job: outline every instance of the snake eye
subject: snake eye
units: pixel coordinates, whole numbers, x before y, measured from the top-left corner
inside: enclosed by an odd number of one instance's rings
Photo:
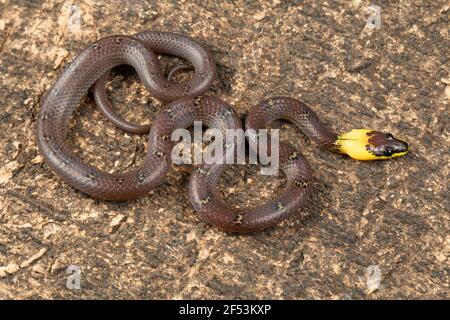
[[[385,133],[385,138],[389,139],[393,139],[394,138],[392,134],[388,133],[386,135]]]
[[[392,149],[388,149],[384,151],[383,156],[387,156],[388,157],[392,155],[393,154],[393,150]]]

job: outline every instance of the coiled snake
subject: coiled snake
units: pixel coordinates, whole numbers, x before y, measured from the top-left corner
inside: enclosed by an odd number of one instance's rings
[[[227,103],[215,97],[201,95],[209,89],[216,77],[216,68],[210,52],[202,45],[189,37],[167,32],[144,32],[131,36],[110,36],[99,40],[81,52],[61,74],[42,100],[37,125],[37,138],[40,151],[49,166],[71,186],[94,197],[107,200],[129,200],[144,195],[164,182],[171,165],[171,154],[174,143],[170,138],[174,129],[191,127],[195,121],[202,121],[204,125],[223,131],[242,128],[241,120]],[[286,173],[287,185],[284,192],[264,205],[246,210],[238,210],[222,200],[216,189],[217,181],[227,165],[221,164],[202,164],[195,168],[190,179],[189,194],[192,205],[205,221],[223,230],[235,232],[251,232],[272,226],[299,209],[304,203],[311,177],[311,169],[305,158],[289,144],[280,142],[279,155],[280,169]],[[130,132],[140,133],[149,132],[149,144],[145,159],[140,168],[120,174],[110,174],[82,161],[69,147],[65,141],[69,121],[80,100],[94,84],[94,95],[103,112],[118,126]],[[287,119],[293,122],[311,139],[319,145],[335,152],[345,153],[358,160],[385,159],[400,156],[407,152],[408,144],[387,134],[370,130],[359,129],[338,135],[323,126],[314,112],[302,102],[292,98],[279,97],[264,101],[251,109],[246,119],[246,129],[260,129],[277,119]],[[160,112],[151,127],[132,124],[115,114],[106,97],[105,85],[110,69],[121,64],[127,64],[132,66],[147,89],[157,98],[169,104]],[[196,71],[193,77],[188,83],[175,83],[165,78],[157,57],[158,53],[182,57],[191,63]]]

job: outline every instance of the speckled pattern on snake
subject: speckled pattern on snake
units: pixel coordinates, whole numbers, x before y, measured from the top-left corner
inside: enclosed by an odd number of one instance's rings
[[[110,36],[99,40],[81,52],[61,74],[42,100],[37,126],[37,136],[39,149],[49,166],[71,186],[94,197],[107,200],[126,200],[143,196],[163,182],[171,166],[171,154],[174,143],[170,138],[174,129],[191,127],[195,121],[202,121],[204,125],[221,130],[242,128],[241,120],[227,103],[215,97],[200,96],[209,89],[216,77],[216,69],[210,52],[200,43],[186,36],[165,32],[142,32],[133,36]],[[218,179],[227,166],[222,164],[200,165],[193,170],[189,186],[189,195],[193,206],[205,221],[225,231],[246,232],[261,230],[274,225],[299,209],[304,204],[312,172],[305,158],[289,144],[280,142],[279,156],[280,168],[286,173],[287,179],[286,191],[261,206],[242,211],[226,204],[216,189]],[[79,102],[97,80],[94,91],[97,103],[103,107],[102,111],[118,126],[127,131],[139,133],[150,131],[147,154],[140,168],[123,173],[110,174],[82,161],[70,148],[65,140],[69,121]],[[389,134],[371,130],[357,129],[338,135],[323,126],[314,112],[302,102],[292,98],[279,97],[266,100],[251,109],[246,120],[246,127],[256,129],[265,128],[271,122],[278,119],[287,119],[296,124],[306,135],[320,146],[335,152],[347,154],[358,160],[386,159],[403,155],[408,151],[408,145]],[[125,63],[132,66],[147,89],[157,98],[169,104],[158,115],[151,128],[130,123],[115,114],[106,98],[105,85],[109,71],[114,67]],[[193,78],[186,83],[176,83],[165,78],[156,54],[167,54],[184,58],[192,64],[195,70]]]

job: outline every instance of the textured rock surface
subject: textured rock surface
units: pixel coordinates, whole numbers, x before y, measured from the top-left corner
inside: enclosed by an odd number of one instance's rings
[[[449,298],[449,146],[449,116],[450,80],[448,72],[449,7],[446,1],[381,1],[381,29],[365,28],[370,2],[357,0],[338,4],[334,1],[237,1],[226,3],[219,1],[92,1],[0,1],[0,298],[344,298]],[[38,153],[35,136],[36,117],[40,99],[64,66],[86,45],[103,36],[121,33],[131,34],[146,29],[186,33],[208,44],[218,62],[220,77],[210,92],[226,100],[243,116],[252,105],[269,96],[286,95],[300,98],[311,105],[326,123],[337,130],[365,127],[389,131],[411,142],[411,153],[404,158],[387,162],[360,163],[316,148],[292,125],[280,122],[274,126],[282,129],[282,137],[297,146],[310,161],[315,172],[312,195],[306,207],[294,217],[276,227],[261,233],[244,236],[225,234],[202,223],[189,204],[187,190],[190,167],[176,168],[164,185],[142,199],[120,203],[97,201],[70,188],[51,172]],[[120,171],[139,165],[145,151],[146,137],[126,135],[100,116],[89,96],[83,102],[74,120],[69,140],[83,158],[107,170]],[[229,201],[239,206],[255,205],[283,188],[283,177],[260,177],[256,167],[236,166],[229,170],[220,185]],[[152,99],[130,70],[124,68],[111,83],[111,98],[118,109],[130,119],[151,121],[159,107],[151,107]],[[70,264],[81,267],[81,290],[66,290],[67,268]],[[380,288],[373,277],[367,278],[367,267],[378,266],[382,279]],[[166,70],[180,62],[175,59],[163,58]]]

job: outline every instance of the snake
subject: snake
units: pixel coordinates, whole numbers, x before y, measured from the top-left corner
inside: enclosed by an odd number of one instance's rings
[[[124,201],[144,196],[162,184],[172,166],[171,157],[175,142],[170,138],[175,129],[191,127],[195,121],[201,121],[204,126],[224,132],[243,128],[242,120],[228,103],[216,97],[204,95],[216,78],[216,67],[210,51],[201,43],[187,36],[168,32],[145,31],[134,35],[118,35],[101,38],[83,50],[61,73],[42,99],[37,122],[37,140],[39,150],[49,167],[70,186],[95,198],[114,201]],[[279,168],[288,176],[284,192],[259,206],[242,210],[230,205],[224,200],[218,187],[218,182],[228,165],[222,163],[202,164],[194,166],[189,183],[189,199],[195,210],[205,222],[227,232],[245,233],[262,230],[275,225],[300,209],[304,204],[310,189],[312,170],[305,157],[288,142],[279,141]],[[288,97],[274,97],[261,102],[249,110],[245,122],[245,129],[252,129],[256,133],[247,136],[249,142],[256,140],[260,129],[264,129],[275,120],[284,119],[292,122],[320,147],[349,156],[357,160],[369,160],[388,159],[401,156],[408,152],[408,144],[388,133],[366,129],[355,129],[338,135],[323,125],[309,106],[297,99]],[[138,168],[120,173],[108,173],[84,161],[71,149],[66,140],[70,120],[83,97],[91,89],[102,112],[118,127],[133,133],[148,133],[148,148],[143,162]],[[157,115],[151,126],[136,124],[129,122],[116,113],[108,100],[105,87],[111,69],[122,64],[130,65],[135,69],[140,80],[154,97],[167,104]],[[157,54],[165,54],[183,58],[189,62],[194,70],[194,76],[188,82],[180,83],[169,80],[173,73],[186,67],[175,68],[165,78]]]

